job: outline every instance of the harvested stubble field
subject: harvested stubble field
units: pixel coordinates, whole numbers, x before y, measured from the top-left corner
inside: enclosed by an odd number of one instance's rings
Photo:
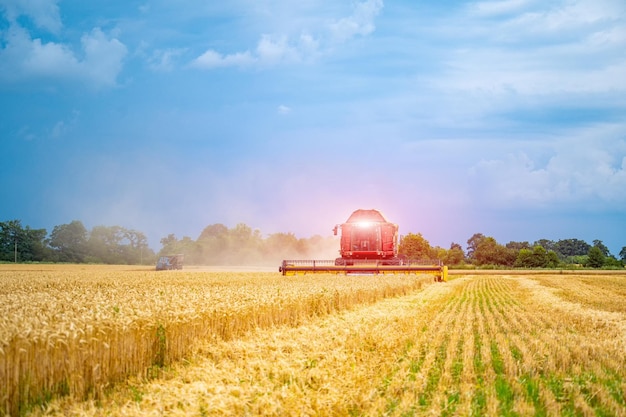
[[[589,415],[626,416],[626,274],[601,275],[500,273],[458,276],[447,283],[432,284],[429,277],[402,276],[344,276],[322,275],[286,277],[271,273],[237,273],[179,272],[160,274],[144,271],[76,271],[2,272],[2,309],[13,299],[11,330],[2,329],[3,378],[29,371],[28,361],[48,363],[48,367],[67,354],[66,367],[75,362],[85,375],[63,374],[68,382],[61,382],[68,396],[28,407],[31,414],[62,415],[423,415]],[[25,298],[10,298],[8,287],[21,290]],[[27,367],[15,371],[15,362]],[[27,384],[23,381],[18,390],[20,395]],[[5,405],[13,403],[3,392]],[[19,350],[11,345],[20,339]],[[123,376],[116,367],[127,369]]]

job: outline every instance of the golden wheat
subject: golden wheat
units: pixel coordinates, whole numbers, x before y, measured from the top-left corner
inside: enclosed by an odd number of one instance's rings
[[[626,367],[624,331],[626,316],[613,310],[615,299],[626,302],[626,296],[622,291],[626,276],[614,277],[614,285],[599,281],[598,287],[584,276],[551,277],[479,275],[463,277],[442,285],[432,285],[405,295],[322,317],[308,319],[299,326],[262,329],[237,338],[206,343],[184,364],[173,366],[158,379],[149,381],[133,378],[121,385],[99,404],[93,402],[53,401],[44,412],[50,415],[264,415],[372,415],[548,415],[626,415]],[[558,288],[575,288],[579,282],[588,295],[609,293],[612,298],[605,307],[601,301],[593,302],[594,308],[562,298]]]
[[[47,268],[0,270],[0,414],[21,414],[37,404],[43,404],[55,396],[65,395],[75,399],[101,398],[106,387],[129,376],[154,377],[165,366],[189,354],[198,341],[230,340],[252,330],[277,325],[299,325],[313,317],[326,315],[362,303],[370,303],[385,297],[402,295],[421,287],[432,280],[427,277],[403,276],[337,277],[325,276],[284,277],[276,273],[259,273],[157,272],[94,267]]]

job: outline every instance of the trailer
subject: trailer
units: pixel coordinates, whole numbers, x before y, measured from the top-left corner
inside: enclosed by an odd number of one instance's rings
[[[168,255],[160,256],[157,261],[156,267],[156,271],[167,270],[182,270],[183,268],[184,254],[177,254],[175,255]]]

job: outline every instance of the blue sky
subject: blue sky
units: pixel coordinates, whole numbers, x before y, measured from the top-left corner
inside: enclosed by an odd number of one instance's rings
[[[80,219],[86,227],[118,225],[146,233],[154,250],[168,233],[196,238],[206,225],[245,223],[265,234],[291,231],[299,237],[328,234],[357,208],[378,208],[400,226],[401,233],[420,232],[434,245],[463,244],[476,232],[495,237],[500,242],[574,238],[603,241],[615,255],[626,243],[626,3],[622,0],[390,1],[273,0],[213,2],[194,0],[166,1],[116,1],[0,0],[0,134],[2,150],[0,220],[20,219],[23,225],[51,230],[54,226]]]

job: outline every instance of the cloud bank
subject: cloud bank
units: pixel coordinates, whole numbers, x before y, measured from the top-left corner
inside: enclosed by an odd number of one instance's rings
[[[63,26],[56,1],[43,1],[35,2],[3,0],[0,4],[1,9],[10,26],[0,32],[1,46],[0,51],[0,79],[6,83],[25,82],[31,80],[60,80],[72,82],[79,79],[82,83],[98,88],[115,86],[118,74],[122,71],[123,60],[127,53],[125,45],[116,38],[103,32],[98,26],[80,37],[80,47],[77,51],[68,43],[43,40],[43,37],[33,37],[31,33],[38,29],[43,30],[43,35],[52,37],[63,32]],[[30,29],[20,24],[20,16],[33,20],[35,28]]]
[[[330,48],[339,43],[344,43],[356,36],[367,36],[375,30],[375,19],[384,6],[382,0],[366,0],[355,4],[352,15],[331,22],[322,27],[316,28],[320,33],[314,35],[302,30],[300,34],[296,36],[278,33],[274,34],[262,34],[255,48],[241,52],[227,53],[221,53],[213,49],[209,49],[192,61],[191,66],[196,68],[207,69],[226,67],[270,66],[274,65],[308,61],[325,52]]]

